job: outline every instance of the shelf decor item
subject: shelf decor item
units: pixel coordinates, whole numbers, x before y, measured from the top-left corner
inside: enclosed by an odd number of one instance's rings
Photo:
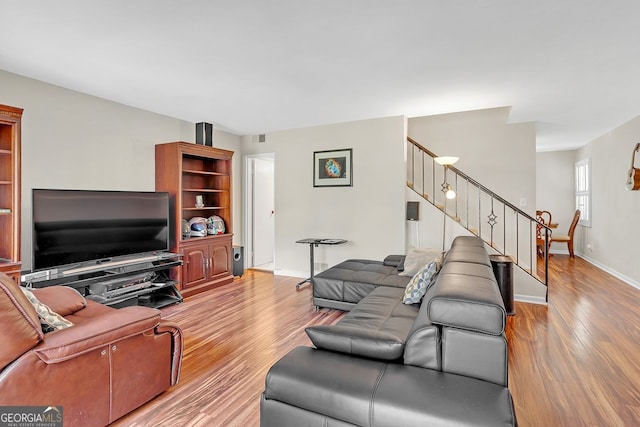
[[[352,186],[352,149],[335,150],[321,151],[314,152],[313,165],[313,171],[314,187]]]

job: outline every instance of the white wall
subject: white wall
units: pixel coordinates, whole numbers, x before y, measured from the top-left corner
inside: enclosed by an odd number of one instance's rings
[[[242,154],[241,149],[242,137],[234,134],[214,129],[214,134],[213,147],[234,151],[232,162],[232,202],[233,234],[233,245],[242,245],[243,239],[243,214],[242,189],[243,169]],[[185,141],[191,142],[195,140],[195,133],[194,136]]]
[[[558,224],[558,228],[552,233],[567,234],[575,209],[574,174],[574,167],[576,160],[576,151],[541,152],[536,154],[536,175],[537,179],[536,194],[536,209],[549,211],[552,215],[552,221]],[[552,243],[551,251],[568,254],[567,243]],[[576,236],[582,232],[582,227],[577,227]]]
[[[521,198],[527,199],[527,207],[520,208],[530,214],[535,215],[536,180],[535,143],[535,123],[507,124],[510,107],[498,108],[412,118],[408,118],[408,135],[437,155],[449,155],[461,157],[454,166],[517,206]]]
[[[46,188],[153,191],[155,187],[155,172],[154,145],[158,143],[181,140],[194,142],[195,128],[193,123],[137,109],[6,72],[0,70],[0,103],[24,108],[22,127],[22,236],[21,240],[23,269],[29,269],[31,264],[31,189],[36,188]],[[239,137],[220,135],[216,133],[217,140],[228,147],[237,148],[240,141]]]
[[[461,159],[454,166],[531,216],[535,218],[536,202],[536,140],[534,123],[524,123],[508,124],[509,107],[412,118],[408,119],[408,135],[435,154],[457,156]],[[442,214],[436,213],[423,203],[420,223],[421,246],[434,245],[437,236],[437,247],[442,247]],[[516,294],[526,299],[544,301],[545,288],[536,281],[517,276],[514,285]],[[447,225],[447,248],[451,239],[455,234],[467,234],[450,221]],[[407,242],[415,242],[415,225],[407,224]],[[407,192],[407,200],[416,200],[420,197]],[[526,206],[520,207],[520,199],[526,199]]]
[[[590,157],[592,172],[592,227],[582,227],[582,232],[575,243],[577,252],[588,259],[633,285],[640,288],[640,245],[640,228],[638,221],[640,210],[640,191],[626,191],[625,185],[631,162],[631,155],[640,134],[640,116],[618,127],[576,151],[574,162]],[[636,167],[640,167],[640,161],[636,161]],[[588,250],[587,245],[591,245],[592,249]]]
[[[265,143],[257,143],[254,137],[243,138],[243,154],[275,153],[275,252],[275,273],[306,277],[309,269],[309,250],[307,245],[295,244],[296,240],[312,237],[343,238],[349,240],[347,244],[335,246],[321,246],[316,249],[315,260],[325,268],[349,258],[383,259],[387,254],[404,253],[405,220],[404,176],[404,118],[399,116],[268,133]],[[353,187],[313,188],[313,152],[317,151],[353,148]]]

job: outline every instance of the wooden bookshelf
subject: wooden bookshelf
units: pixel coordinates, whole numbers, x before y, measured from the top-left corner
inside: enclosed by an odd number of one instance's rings
[[[19,283],[20,279],[21,257],[20,250],[20,227],[21,187],[21,121],[23,109],[4,105],[0,105],[0,234],[0,271],[10,275]]]
[[[173,142],[155,145],[156,165],[156,191],[167,191],[170,195],[171,217],[171,250],[184,254],[182,271],[175,273],[180,275],[181,293],[186,296],[207,290],[233,281],[232,268],[233,255],[232,248],[233,225],[232,220],[232,151],[184,142]],[[187,237],[182,235],[182,222],[197,217],[208,218],[212,216],[219,216],[225,223],[225,234],[209,235],[203,237]],[[202,197],[204,206],[196,207],[197,195]]]

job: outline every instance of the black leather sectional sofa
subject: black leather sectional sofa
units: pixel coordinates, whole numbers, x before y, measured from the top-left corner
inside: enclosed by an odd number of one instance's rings
[[[506,313],[484,244],[479,238],[465,236],[456,238],[444,259],[439,273],[420,304],[402,304],[405,287],[411,277],[399,276],[403,257],[388,257],[384,262],[350,259],[314,277],[314,305],[350,310],[337,324],[310,327],[305,330],[316,348],[298,347],[278,361],[267,374],[266,386],[261,398],[261,427],[328,426],[517,426],[512,399],[508,386],[507,344],[504,333]]]

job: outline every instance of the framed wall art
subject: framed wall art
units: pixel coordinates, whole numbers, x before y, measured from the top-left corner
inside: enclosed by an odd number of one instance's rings
[[[313,165],[313,173],[314,187],[325,187],[348,186],[352,186],[352,149],[335,150],[321,151],[314,152]]]

